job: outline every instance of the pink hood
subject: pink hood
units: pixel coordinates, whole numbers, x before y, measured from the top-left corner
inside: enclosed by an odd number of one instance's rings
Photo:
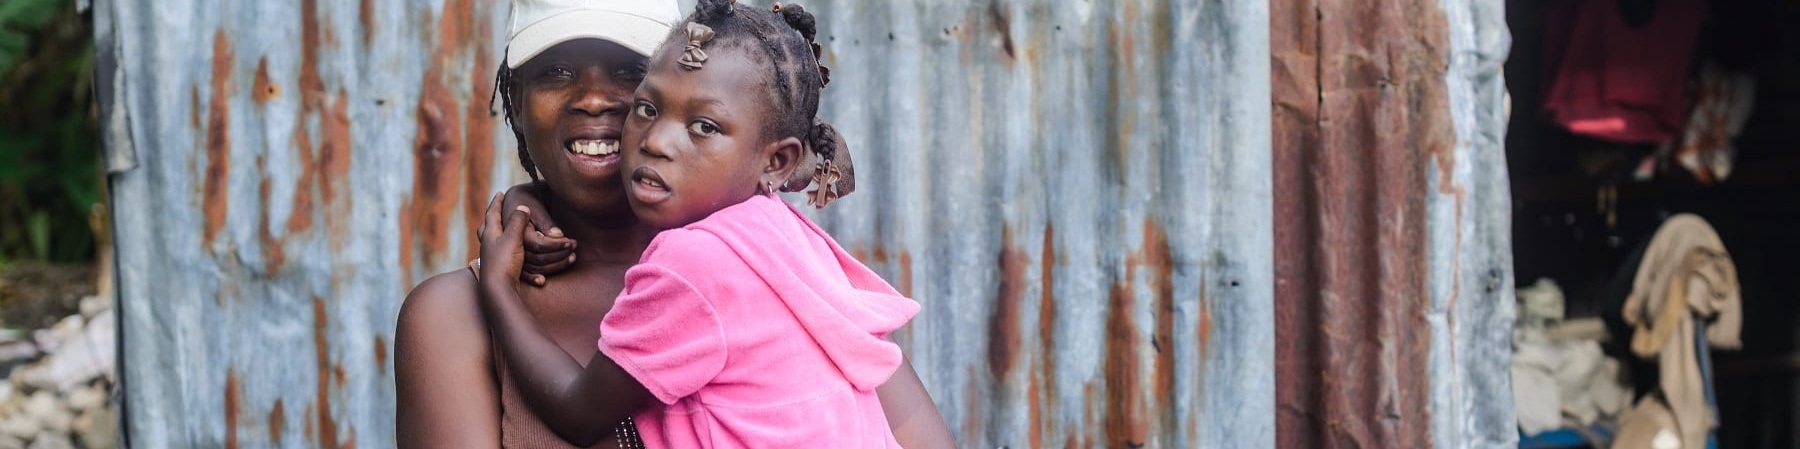
[[[884,337],[905,323],[921,309],[917,303],[899,294],[885,281],[845,251],[831,237],[793,207],[771,196],[758,196],[715,213],[714,217],[691,224],[686,228],[713,233],[769,285],[850,383],[859,391],[870,391],[887,381],[903,358],[899,347]],[[712,219],[724,214],[736,215],[725,219]]]

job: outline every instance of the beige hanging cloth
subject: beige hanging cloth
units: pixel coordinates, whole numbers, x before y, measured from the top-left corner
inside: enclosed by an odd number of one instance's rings
[[[1651,419],[1643,415],[1667,413],[1672,416],[1674,430],[1657,425],[1623,427],[1615,448],[1628,447],[1624,443],[1634,441],[1652,441],[1666,429],[1679,436],[1680,448],[1697,449],[1705,447],[1706,435],[1717,423],[1705,399],[1706,389],[1698,362],[1698,350],[1694,339],[1696,319],[1706,320],[1706,342],[1713,348],[1735,349],[1741,346],[1739,335],[1742,323],[1740,293],[1735,268],[1718,235],[1706,221],[1695,215],[1681,214],[1666,220],[1653,237],[1634,279],[1633,289],[1624,306],[1623,317],[1634,328],[1631,343],[1632,352],[1640,357],[1657,360],[1660,377],[1658,396],[1662,400],[1645,400],[1625,416],[1625,420],[1667,422],[1663,419]],[[1652,434],[1635,435],[1640,431]]]

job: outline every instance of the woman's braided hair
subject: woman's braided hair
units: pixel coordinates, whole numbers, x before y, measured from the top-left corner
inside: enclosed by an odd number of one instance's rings
[[[505,121],[513,133],[517,142],[517,155],[523,169],[535,184],[540,180],[540,175],[528,153],[526,140],[522,130],[515,122],[516,109],[513,94],[518,88],[514,76],[515,69],[509,68],[503,61],[497,71],[495,81],[495,88],[497,95],[490,97],[489,109],[492,110],[492,102],[495,97],[501,99]],[[501,60],[505,61],[505,54]]]

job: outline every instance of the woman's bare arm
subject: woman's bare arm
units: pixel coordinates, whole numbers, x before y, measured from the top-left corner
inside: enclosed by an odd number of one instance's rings
[[[908,449],[934,448],[956,448],[956,443],[919,377],[907,360],[903,358],[900,366],[889,380],[877,388],[877,393],[891,428],[901,446]]]
[[[396,412],[397,446],[401,448],[499,448],[499,395],[487,333],[476,302],[474,277],[465,269],[429,278],[409,293],[400,311],[394,340],[397,405]]]

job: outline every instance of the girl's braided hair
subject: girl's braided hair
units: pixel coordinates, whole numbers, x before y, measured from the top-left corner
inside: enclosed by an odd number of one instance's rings
[[[749,51],[752,58],[766,63],[770,69],[768,87],[772,119],[764,131],[767,136],[798,136],[806,148],[798,170],[780,189],[791,192],[803,190],[810,184],[818,184],[811,202],[819,207],[854,189],[853,171],[845,142],[833,127],[817,117],[821,89],[829,82],[829,70],[820,64],[821,48],[816,42],[816,19],[799,5],[774,4],[772,12],[758,9],[729,0],[700,0],[686,22],[703,25],[711,30],[707,46],[715,50],[725,46]],[[672,32],[678,37],[687,30],[678,25]],[[819,157],[818,164],[809,164],[810,154]],[[696,46],[703,42],[689,42]]]

